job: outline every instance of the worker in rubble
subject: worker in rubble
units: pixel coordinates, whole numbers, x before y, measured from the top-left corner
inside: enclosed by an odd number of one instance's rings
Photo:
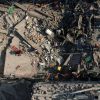
[[[57,68],[56,67],[57,73],[55,76],[55,80],[62,80],[63,81],[71,78],[72,74],[71,71],[68,70],[67,66],[56,66]]]
[[[81,69],[80,72],[77,72],[77,67],[76,69],[70,66],[66,66],[56,65],[50,65],[47,75],[47,78],[45,79],[49,80],[53,80],[51,81],[58,80],[66,80],[74,78],[76,79],[80,78],[80,75],[83,75],[84,71],[84,69]],[[75,66],[74,65],[74,67],[75,67]],[[78,69],[79,71],[79,68]]]
[[[54,80],[54,76],[55,72],[56,71],[54,66],[56,66],[54,64],[50,64],[46,78],[46,80],[52,80],[53,81]]]
[[[59,79],[58,74],[59,73],[61,72],[62,68],[61,66],[55,66],[57,65],[53,66],[55,65],[50,65],[47,75],[47,78],[45,79],[50,80],[58,80]]]
[[[57,72],[57,74],[55,76],[55,80],[60,80],[60,76],[63,76],[61,75],[62,67],[61,66],[57,66],[57,70],[56,68]]]

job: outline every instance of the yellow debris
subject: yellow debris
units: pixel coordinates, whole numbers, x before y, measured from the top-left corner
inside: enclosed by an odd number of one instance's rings
[[[58,66],[57,70],[60,71],[61,71],[61,66]]]

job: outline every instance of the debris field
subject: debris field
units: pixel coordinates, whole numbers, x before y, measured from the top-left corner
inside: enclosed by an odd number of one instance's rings
[[[32,0],[31,2],[26,0],[25,1],[21,0],[10,1],[8,0],[4,2],[1,0],[0,3],[0,74],[2,78],[13,79],[22,79],[37,80],[41,80],[46,82],[35,83],[37,84],[33,86],[32,100],[59,100],[74,100],[82,100],[76,98],[81,98],[80,96],[74,97],[78,93],[72,94],[77,90],[73,90],[73,92],[69,89],[60,88],[60,86],[52,82],[58,82],[58,84],[67,84],[66,81],[77,81],[75,80],[82,81],[96,81],[96,82],[100,80],[100,1],[98,0],[41,0]],[[47,87],[51,86],[50,94],[46,93],[46,91],[50,91],[48,89],[44,91],[40,91],[42,85]],[[92,96],[91,98],[90,93],[87,98],[83,94],[84,100],[97,100]],[[63,91],[65,94],[63,99],[59,97],[58,93],[63,95]],[[52,97],[53,94],[57,97],[57,99]],[[53,92],[55,88],[59,89]],[[95,87],[91,85],[89,88]],[[59,83],[60,80],[63,83]],[[42,92],[40,94],[37,92]],[[95,89],[100,90],[99,88]],[[47,97],[45,96],[42,95],[47,95]],[[69,97],[73,97],[73,99]],[[37,90],[36,85],[38,88]],[[53,86],[53,91],[52,89]]]

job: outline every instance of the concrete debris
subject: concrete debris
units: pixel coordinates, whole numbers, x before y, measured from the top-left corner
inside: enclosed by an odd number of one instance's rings
[[[47,29],[46,28],[46,33],[51,36],[52,36],[53,38],[54,34],[51,30]]]
[[[42,4],[38,2],[34,2],[37,4],[21,4],[17,2],[13,2],[11,6],[7,5],[1,4],[2,9],[0,11],[1,11],[0,20],[0,33],[6,33],[8,40],[7,39],[5,50],[6,48],[6,57],[4,69],[4,75],[5,77],[9,76],[13,76],[9,74],[13,74],[16,77],[24,77],[31,78],[38,73],[43,72],[45,77],[47,72],[50,76],[47,75],[48,79],[52,79],[50,78],[53,77],[53,80],[65,80],[69,77],[78,79],[82,78],[99,78],[100,75],[95,67],[99,69],[100,64],[99,55],[99,50],[100,46],[99,39],[100,32],[98,27],[100,27],[98,23],[99,19],[99,5],[98,1],[96,2],[92,1],[90,2],[82,0],[73,1],[65,0],[64,2],[60,1],[53,2],[51,1],[46,4],[46,1]],[[32,67],[32,62],[36,63],[36,66]],[[55,68],[50,67],[51,63],[55,66],[51,66]],[[38,59],[37,61],[32,59],[34,59],[34,58]],[[18,60],[21,59],[20,61],[19,60],[16,64],[16,60]],[[97,73],[95,77],[94,73]],[[3,42],[2,38],[0,41]],[[9,61],[12,59],[13,62]],[[52,69],[53,71],[48,72]],[[34,70],[33,73],[30,71]],[[22,62],[22,63],[17,64],[19,63],[18,62]],[[98,24],[93,24],[93,23],[97,23]],[[29,72],[27,68],[29,68]],[[22,74],[18,74],[22,72]],[[11,59],[8,58],[11,57]]]
[[[90,100],[95,100],[95,96],[99,97],[97,96],[99,96],[98,92],[95,92],[96,89],[99,90],[100,90],[100,88],[96,88],[94,87],[97,86],[99,87],[100,85],[95,84],[91,83],[86,83],[82,82],[84,83],[77,82],[79,83],[71,82],[73,83],[67,82],[68,83],[62,82],[55,82],[55,84],[53,83],[44,82],[40,82],[35,84],[34,83],[33,89],[33,93],[32,100],[37,100],[37,98],[40,100],[42,97],[43,99],[44,100],[63,100],[61,99],[66,100],[88,100],[92,99]],[[90,95],[92,90],[92,93],[94,90],[94,96]],[[85,94],[77,93],[79,92],[83,92]],[[46,99],[46,98],[50,98],[51,99]],[[83,89],[82,90],[82,91],[79,90]],[[75,91],[77,92],[74,92]]]
[[[30,79],[46,81],[54,82],[55,81],[81,80],[96,80],[96,81],[100,79],[100,4],[99,0],[36,0],[30,1],[25,0],[23,3],[23,0],[16,0],[13,2],[12,0],[8,0],[4,2],[0,0],[1,4],[0,5],[0,75],[5,78],[14,79]],[[75,91],[68,88],[66,86],[62,88],[59,87],[60,86],[58,83],[58,87],[56,85],[50,87],[47,85],[48,89],[41,86],[38,86],[33,92],[33,100],[59,100],[54,97],[59,97],[58,92],[66,97],[66,93],[68,93],[69,97],[72,95],[66,90],[69,89],[71,93],[76,93],[76,89]],[[84,98],[88,100],[89,96],[81,95],[73,96],[73,99],[68,97],[68,100],[78,100]],[[83,88],[79,90],[84,91]],[[68,92],[63,91],[63,89],[67,91]],[[59,90],[56,88],[60,88]],[[23,99],[18,99],[21,100]]]

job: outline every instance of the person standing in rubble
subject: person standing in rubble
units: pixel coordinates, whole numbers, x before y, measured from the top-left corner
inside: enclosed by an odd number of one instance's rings
[[[46,80],[50,80],[54,81],[55,80],[59,80],[59,76],[61,76],[62,66],[58,65],[59,66],[55,65],[55,66],[50,65],[47,75],[47,76]]]
[[[52,80],[50,81],[60,80],[64,80],[71,79],[72,75],[72,72],[69,70],[68,69],[66,66],[62,66],[58,65],[59,66],[50,66],[50,67],[47,74],[46,80]]]
[[[46,76],[46,80],[51,80],[52,82],[55,78],[55,74],[57,73],[56,68],[54,65],[55,64],[51,64],[49,67],[48,72]]]

